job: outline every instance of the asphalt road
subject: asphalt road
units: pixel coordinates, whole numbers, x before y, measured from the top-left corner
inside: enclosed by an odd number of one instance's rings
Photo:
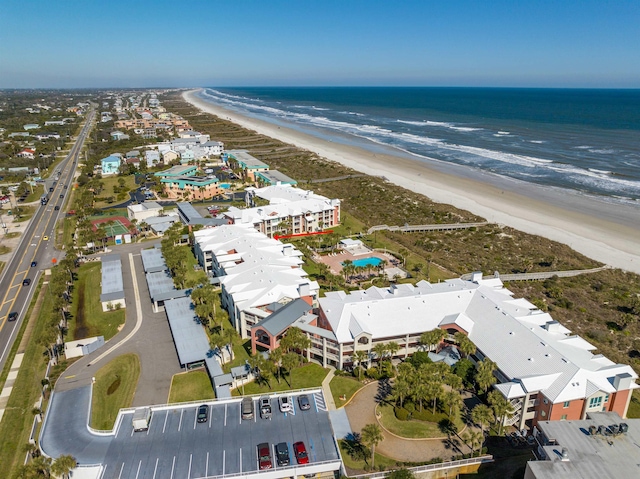
[[[62,454],[72,454],[82,465],[103,464],[102,479],[130,478],[166,479],[181,478],[197,478],[258,472],[257,444],[265,442],[270,444],[274,469],[272,477],[290,477],[333,469],[326,463],[338,463],[339,457],[321,389],[309,395],[312,408],[306,411],[300,411],[294,398],[292,412],[283,415],[278,409],[276,395],[272,395],[273,418],[265,420],[256,415],[253,419],[243,420],[240,413],[240,398],[220,401],[202,401],[209,407],[209,420],[205,423],[196,423],[197,404],[154,408],[149,431],[133,432],[131,411],[122,414],[112,433],[96,434],[86,428],[91,394],[90,386],[54,393],[48,414],[42,430],[40,444],[45,454],[56,457]],[[283,470],[275,462],[274,445],[280,442],[288,443],[291,464]],[[292,454],[292,444],[298,441],[304,441],[309,457],[309,465],[298,466]],[[253,398],[257,413],[257,399]]]
[[[64,203],[70,191],[81,148],[91,128],[96,111],[92,110],[88,113],[85,125],[68,155],[56,168],[44,187],[48,190],[51,185],[55,189],[51,192],[48,204],[43,206],[37,205],[36,210],[26,230],[22,234],[21,240],[11,259],[5,268],[0,281],[0,370],[3,368],[36,287],[37,281],[43,270],[51,266],[54,259],[59,260],[64,255],[54,249],[53,238],[57,221],[64,215]],[[17,320],[9,322],[6,317],[13,311],[20,313]],[[22,286],[25,279],[31,279],[30,285]],[[55,185],[52,185],[58,171],[60,176]],[[30,267],[33,261],[37,262],[37,267]],[[59,206],[59,210],[55,211],[55,206]]]

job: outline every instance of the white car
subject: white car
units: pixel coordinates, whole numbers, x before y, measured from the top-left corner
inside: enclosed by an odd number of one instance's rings
[[[291,412],[293,409],[292,402],[289,396],[281,396],[278,398],[279,408],[282,413]]]

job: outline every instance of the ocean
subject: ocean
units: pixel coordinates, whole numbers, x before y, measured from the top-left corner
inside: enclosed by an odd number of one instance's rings
[[[205,100],[246,115],[323,138],[365,148],[375,153],[379,147],[392,148],[401,154],[423,162],[446,162],[547,187],[568,189],[617,203],[640,205],[640,90],[537,89],[481,88],[305,87],[283,88],[206,88],[200,96]]]

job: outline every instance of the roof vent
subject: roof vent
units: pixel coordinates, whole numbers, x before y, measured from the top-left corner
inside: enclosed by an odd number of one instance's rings
[[[591,436],[595,436],[597,434],[598,430],[597,426],[593,425],[590,425],[589,428],[589,433]]]
[[[562,454],[561,452],[562,457],[562,461],[567,461],[569,460],[569,456],[568,449],[566,448],[562,448]]]

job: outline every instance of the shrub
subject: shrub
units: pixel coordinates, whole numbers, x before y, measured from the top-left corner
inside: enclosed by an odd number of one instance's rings
[[[366,373],[366,376],[372,379],[376,380],[380,379],[380,374],[377,368],[376,367],[372,367],[368,369],[367,369],[365,375]]]
[[[403,408],[397,407],[395,407],[394,410],[395,415],[398,420],[403,421],[407,421],[409,418],[409,411]]]

